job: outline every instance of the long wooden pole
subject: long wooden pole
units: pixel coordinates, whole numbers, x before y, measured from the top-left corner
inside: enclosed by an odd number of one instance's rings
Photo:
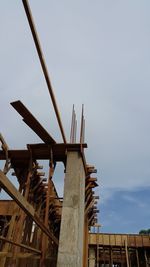
[[[40,61],[45,78],[50,95],[53,105],[57,119],[60,129],[64,143],[67,143],[63,127],[61,120],[59,111],[57,105],[55,97],[51,83],[47,67],[45,61],[44,56],[42,52],[42,50],[39,39],[34,22],[31,11],[28,1],[29,0],[22,0],[23,4],[27,17],[32,34],[37,51]]]

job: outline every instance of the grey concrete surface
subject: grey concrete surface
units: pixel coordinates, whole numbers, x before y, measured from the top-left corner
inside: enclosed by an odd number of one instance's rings
[[[81,156],[78,152],[68,152],[67,157],[67,163],[65,179],[64,184],[64,199],[63,204],[61,225],[60,234],[59,246],[58,253],[57,267],[82,267],[83,263],[83,247],[84,225],[84,209],[85,187],[85,172],[83,162]]]

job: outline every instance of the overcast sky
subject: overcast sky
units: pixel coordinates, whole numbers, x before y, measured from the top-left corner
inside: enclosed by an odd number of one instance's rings
[[[74,104],[79,122],[82,103],[85,105],[86,129],[86,140],[88,147],[86,154],[87,162],[95,165],[98,171],[97,175],[100,186],[96,193],[100,195],[100,221],[103,232],[137,232],[142,228],[150,228],[150,215],[148,210],[150,199],[150,125],[149,121],[150,113],[150,77],[150,18],[149,14],[150,0],[93,0],[74,0],[48,1],[30,0],[30,4],[43,49],[66,134],[69,142],[70,125],[72,105]],[[21,0],[7,1],[1,1],[0,14],[0,91],[1,131],[11,149],[25,147],[26,143],[42,142],[21,120],[19,116],[9,103],[15,100],[21,100],[58,142],[62,142],[57,123],[41,68],[22,4]]]

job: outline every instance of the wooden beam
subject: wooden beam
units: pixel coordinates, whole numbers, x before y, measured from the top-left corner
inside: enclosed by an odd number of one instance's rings
[[[94,203],[94,202],[93,198],[87,207],[86,206],[85,212],[85,216],[87,216],[89,210],[93,207]]]
[[[17,204],[13,201],[10,202],[14,202],[14,206],[12,210],[13,213],[10,220],[7,234],[5,237],[5,238],[9,239],[11,238],[13,234],[13,230],[16,222],[16,218],[18,214],[19,208]],[[1,253],[2,252],[10,251],[9,250],[9,245],[10,247],[9,243],[5,243],[2,247]],[[6,259],[5,257],[1,257],[0,260],[0,265],[1,267],[5,267]]]
[[[29,4],[27,0],[22,0],[23,4],[27,17],[30,27],[34,41],[37,51],[40,61],[41,65],[44,75],[47,85],[50,95],[53,105],[57,119],[60,129],[64,143],[67,143],[63,127],[61,120],[60,114],[58,109],[55,97],[51,83],[47,67],[45,61],[43,53],[41,47],[39,39],[35,26],[32,15],[31,10]]]
[[[112,267],[113,265],[113,251],[111,246],[110,249],[110,257],[109,266]]]
[[[18,252],[20,253],[16,253],[15,257],[18,258],[27,258],[36,259],[40,259],[41,256],[33,253],[29,253],[25,252],[27,253],[23,252]],[[12,258],[13,256],[13,252],[7,252],[3,251],[5,252],[0,252],[0,259],[3,258]]]
[[[15,202],[11,200],[0,200],[0,215],[3,216],[12,216],[14,212]]]
[[[65,158],[66,160],[66,151],[79,151],[80,153],[80,144],[66,144],[66,145],[62,143],[56,144],[52,144],[50,145],[41,143],[39,144],[30,144],[30,150],[31,148],[33,158],[41,160],[44,159],[42,160],[50,159],[50,149],[52,149],[53,153],[53,157],[55,161],[64,161]],[[30,151],[26,149],[22,150],[8,150],[8,157],[12,160],[21,160],[30,160]],[[5,157],[5,152],[2,150],[0,150],[0,160],[5,160],[6,156]],[[83,144],[83,148],[87,148],[87,144]]]
[[[146,266],[147,267],[149,266],[148,261],[146,250],[145,248],[144,250],[144,255]]]
[[[31,217],[44,233],[50,238],[58,245],[58,241],[56,237],[47,229],[43,223],[39,218],[34,209],[26,199],[19,193],[15,187],[10,181],[4,173],[0,170],[0,186],[11,196],[13,200],[17,201],[16,202],[19,206],[27,215]]]
[[[45,143],[55,144],[56,142],[43,127],[38,121],[32,114],[24,105],[21,101],[14,101],[16,102],[12,102],[11,104],[19,114],[23,117],[23,121],[41,138]]]
[[[83,263],[83,267],[87,267],[88,265],[88,219],[89,218],[85,217],[84,224],[84,250]]]
[[[136,255],[137,263],[137,267],[140,267],[139,260],[138,249],[136,249]]]
[[[41,254],[41,251],[39,250],[26,245],[19,243],[13,241],[8,239],[1,236],[0,235],[0,240],[3,240],[1,241],[6,242],[19,247],[23,248],[38,254]]]
[[[16,253],[15,257],[18,258],[25,258],[36,259],[40,259],[41,256],[34,253],[22,252],[18,252],[20,253]],[[0,252],[0,258],[4,258],[4,257],[8,258],[12,258],[13,256],[13,252],[9,252],[5,251],[4,252]],[[53,257],[47,256],[46,255],[45,260],[50,259],[56,259]]]
[[[130,267],[129,262],[129,256],[128,252],[127,239],[125,239],[125,245],[126,259],[127,267]]]
[[[4,173],[0,170],[0,184],[3,189],[9,194],[24,211],[32,216],[34,216],[35,211],[34,210],[34,209],[29,203],[20,193],[10,181]]]

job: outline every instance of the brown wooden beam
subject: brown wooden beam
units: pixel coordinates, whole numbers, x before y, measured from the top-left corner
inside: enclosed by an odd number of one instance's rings
[[[25,258],[36,259],[40,259],[41,257],[41,256],[34,253],[22,252],[18,252],[20,253],[16,253],[15,257],[18,258],[22,259]],[[13,252],[9,252],[5,251],[4,252],[0,252],[0,259],[5,257],[8,258],[12,258],[13,256]],[[55,259],[55,257],[46,256],[45,259],[45,260],[50,259]]]
[[[125,239],[125,245],[126,259],[127,267],[130,267],[129,258],[128,248],[127,239]]]
[[[29,4],[27,0],[22,0],[23,4],[26,14],[30,27],[34,41],[37,51],[40,61],[44,75],[47,85],[52,102],[55,112],[60,129],[64,143],[67,143],[63,127],[61,120],[60,114],[58,109],[55,97],[51,83],[47,67],[45,61],[44,56],[42,52],[42,50],[38,36],[33,19],[31,11]]]
[[[138,250],[137,248],[136,250],[136,257],[137,263],[137,267],[140,267],[139,259]]]
[[[23,121],[41,138],[45,143],[51,144],[55,144],[56,142],[43,127],[38,121],[32,114],[24,105],[21,101],[17,100],[19,101],[12,102],[11,104],[18,113],[23,117]]]
[[[66,144],[66,145],[62,143],[51,145],[41,143],[39,144],[30,144],[30,149],[32,150],[32,154],[33,158],[41,160],[43,159],[44,160],[50,159],[50,149],[52,149],[53,153],[53,158],[59,161],[63,161],[66,156],[66,151],[79,151],[80,153],[80,144]],[[8,157],[12,160],[29,160],[31,155],[30,156],[30,151],[26,149],[22,150],[8,150]],[[4,151],[0,150],[0,160],[5,160],[5,155]],[[83,144],[83,148],[87,148],[87,144]]]
[[[22,258],[26,259],[24,258],[36,259],[40,259],[41,256],[34,253],[29,253],[25,252],[27,253],[23,252],[18,252],[20,253],[16,253],[15,258],[19,259],[17,258],[24,259]],[[13,252],[9,252],[3,251],[5,252],[0,252],[0,259],[3,258],[12,258],[13,256]]]
[[[0,169],[0,186],[11,196],[13,200],[15,200],[18,205],[19,205],[21,209],[23,209],[26,214],[31,217],[44,233],[50,238],[58,245],[58,241],[56,237],[47,229],[43,223],[39,218],[36,213],[34,209],[24,197],[19,193],[15,187],[10,181],[4,174]]]
[[[41,254],[41,251],[39,250],[26,245],[19,243],[13,241],[8,239],[1,236],[0,235],[0,240],[3,240],[1,241],[6,242],[19,247],[23,248],[38,254]]]
[[[3,216],[12,216],[14,212],[15,202],[11,200],[0,200],[0,215]]]

